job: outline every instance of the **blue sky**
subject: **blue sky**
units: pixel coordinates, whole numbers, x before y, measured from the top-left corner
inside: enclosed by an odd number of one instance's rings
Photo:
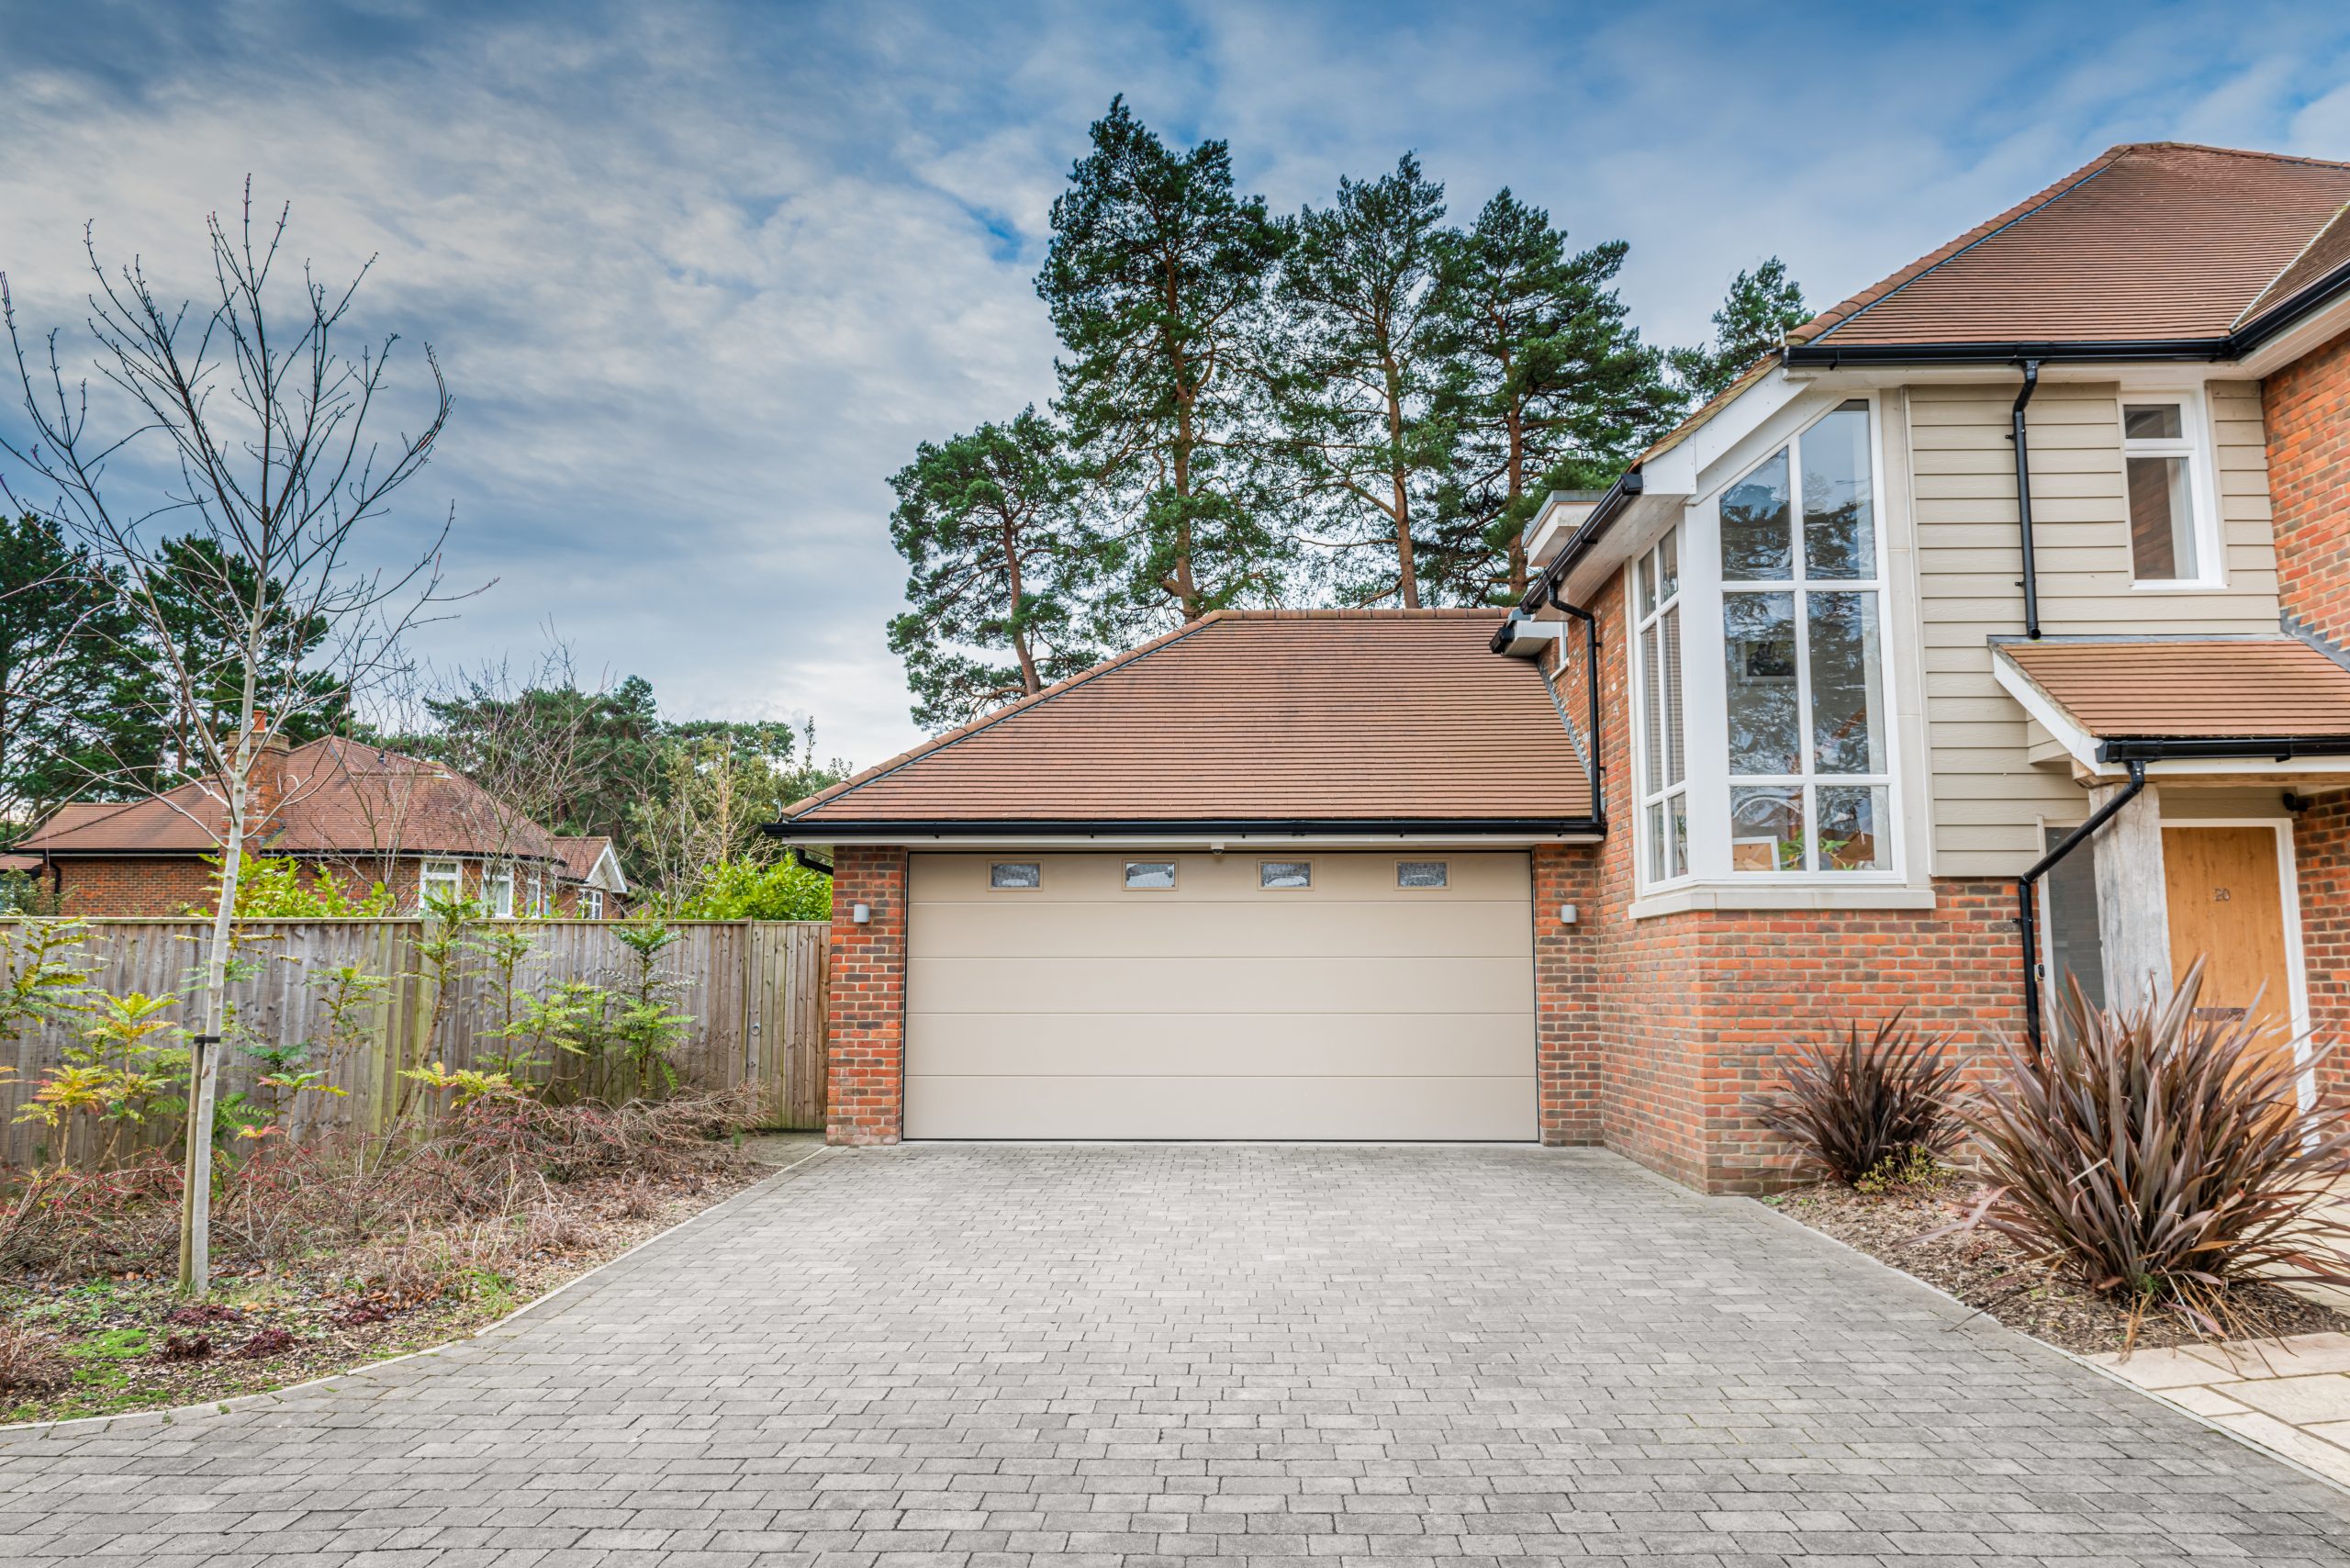
[[[1693,341],[1734,271],[1778,252],[1818,303],[1841,297],[2121,140],[2178,139],[2350,158],[2350,18],[2314,5],[1851,6],[857,5],[509,6],[55,3],[0,0],[0,254],[21,316],[35,326],[79,321],[81,231],[192,286],[206,211],[230,207],[248,171],[263,198],[295,203],[295,248],[331,272],[379,252],[365,321],[437,348],[460,401],[440,457],[405,494],[400,525],[421,531],[455,505],[451,576],[498,584],[422,640],[439,665],[534,655],[553,627],[588,675],[643,674],[673,713],[816,717],[823,750],[870,762],[915,738],[883,632],[904,577],[887,540],[888,477],[914,446],[1049,396],[1053,339],[1032,287],[1050,201],[1113,93],[1169,139],[1226,138],[1244,183],[1290,209],[1414,148],[1464,218],[1502,184],[1547,207],[1583,241],[1629,240],[1624,294],[1651,340]]]

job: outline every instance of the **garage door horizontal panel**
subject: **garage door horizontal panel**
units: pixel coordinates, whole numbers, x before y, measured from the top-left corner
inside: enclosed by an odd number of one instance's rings
[[[1140,897],[1169,897],[1169,892],[1129,890],[1123,884],[1126,860],[1174,861],[1178,869],[1175,899],[1248,902],[1398,897],[1409,902],[1526,900],[1529,888],[1529,868],[1524,853],[1422,851],[1336,853],[1299,849],[1231,852],[1225,855],[1139,850],[1125,854],[1061,854],[1004,851],[990,855],[925,854],[912,857],[908,897],[917,904],[974,902],[998,906],[1026,902],[1130,902]],[[1303,890],[1266,890],[1259,885],[1260,860],[1305,860],[1312,868],[1312,886]],[[1397,861],[1440,860],[1447,868],[1446,888],[1398,890]],[[998,859],[1035,863],[1040,868],[1039,886],[1027,889],[991,888],[989,867]]]
[[[906,1084],[906,1134],[914,1138],[1215,1138],[1528,1140],[1537,1136],[1535,1084],[1529,1076],[1250,1079],[1242,1083],[1192,1077],[1108,1078],[1094,1076],[944,1077],[909,1075]]]
[[[1128,903],[1107,910],[1099,904],[1014,902],[924,905],[922,919],[911,924],[908,946],[912,958],[1012,957],[1042,953],[1076,958],[1163,957],[1246,957],[1271,952],[1298,957],[1482,957],[1530,945],[1529,910],[1525,901],[1422,902],[1403,900],[1305,902],[1273,898],[1237,903],[1187,902],[1137,892]]]
[[[928,958],[909,966],[907,1008],[917,1013],[1086,1014],[1161,1012],[1179,1014],[1356,1013],[1531,1014],[1531,957],[1477,958],[1073,958],[1054,956],[1020,958]]]
[[[934,1076],[1222,1076],[1233,1078],[1422,1075],[1533,1076],[1536,1050],[1534,1022],[1518,1012],[1452,1015],[1435,1021],[1423,1014],[1255,1014],[1204,1017],[1167,1014],[911,1014],[908,1018],[910,1071]]]

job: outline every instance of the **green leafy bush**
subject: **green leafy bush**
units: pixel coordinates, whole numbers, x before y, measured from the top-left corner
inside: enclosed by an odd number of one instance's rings
[[[742,919],[784,921],[828,921],[832,915],[832,879],[789,859],[766,863],[740,858],[722,861],[711,868],[697,890],[676,908],[677,919]]]
[[[1759,1120],[1796,1144],[1807,1165],[1845,1184],[1874,1183],[1878,1189],[1936,1169],[1965,1132],[1957,1112],[1962,1086],[1959,1066],[1942,1052],[1945,1036],[1921,1040],[1896,1014],[1863,1039],[1856,1024],[1848,1025],[1842,1040],[1828,1038],[1805,1047],[1785,1070],[1782,1088],[1756,1104]]]
[[[2120,1012],[2094,1009],[2074,987],[2058,1037],[2037,1053],[2014,1039],[2004,1042],[2005,1076],[1970,1114],[1990,1189],[1981,1207],[1953,1230],[1980,1226],[2019,1242],[2033,1260],[2127,1304],[2134,1324],[2146,1310],[2175,1310],[2208,1335],[2232,1333],[2240,1321],[2228,1293],[2259,1277],[2350,1285],[2350,1226],[2328,1212],[2336,1183],[2350,1169],[2350,1106],[2300,1103],[2300,1078],[2309,1065],[2278,1049],[2252,1015],[2197,1016],[2203,965],[2199,958],[2167,1002]]]

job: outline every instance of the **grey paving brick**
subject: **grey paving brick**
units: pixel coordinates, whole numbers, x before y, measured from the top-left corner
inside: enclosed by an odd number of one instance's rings
[[[368,1563],[371,1568],[1196,1568],[1203,1559],[1490,1567],[1564,1561],[1921,1568],[1936,1563],[2350,1565],[2350,1498],[1743,1204],[1687,1196],[1606,1155],[1528,1148],[924,1147],[829,1154],[718,1217],[643,1250],[527,1317],[446,1350],[255,1407],[157,1425],[0,1434],[0,1529],[14,1564]]]

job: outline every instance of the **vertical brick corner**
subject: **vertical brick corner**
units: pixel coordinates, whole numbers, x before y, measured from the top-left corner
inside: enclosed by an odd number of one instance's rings
[[[836,1145],[896,1144],[902,1136],[908,857],[902,847],[844,846],[836,853],[830,956],[827,1142]],[[870,919],[859,924],[853,914],[859,903],[868,907]]]
[[[1539,1137],[1545,1145],[1588,1145],[1602,1142],[1603,1031],[1596,1003],[1598,968],[1599,846],[1547,844],[1532,850],[1532,873]],[[1574,924],[1561,919],[1562,908],[1572,905],[1577,913]]]

